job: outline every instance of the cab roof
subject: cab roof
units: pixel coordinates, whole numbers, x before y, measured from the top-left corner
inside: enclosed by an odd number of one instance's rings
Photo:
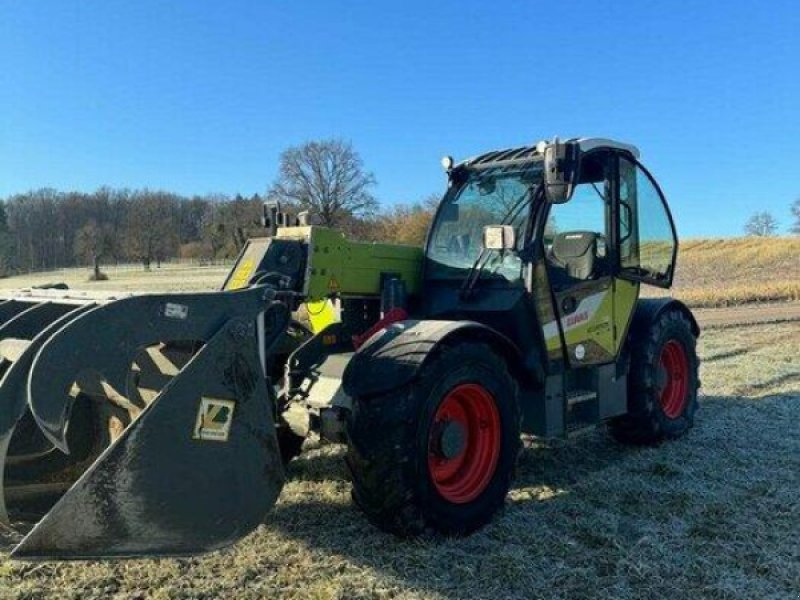
[[[521,162],[542,158],[542,145],[550,143],[544,140],[533,145],[492,151],[464,160],[457,166],[482,166],[491,163]],[[638,159],[640,155],[638,148],[634,145],[605,138],[591,137],[565,139],[564,143],[577,143],[582,153],[598,148],[608,148],[626,151]]]

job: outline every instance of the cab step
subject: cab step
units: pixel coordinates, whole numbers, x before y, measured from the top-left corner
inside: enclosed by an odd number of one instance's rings
[[[593,431],[598,421],[598,394],[596,390],[586,389],[574,389],[567,392],[565,398],[566,403],[565,412],[565,437],[573,437]]]
[[[592,390],[575,390],[568,392],[566,396],[567,406],[570,407],[597,399],[597,392]]]

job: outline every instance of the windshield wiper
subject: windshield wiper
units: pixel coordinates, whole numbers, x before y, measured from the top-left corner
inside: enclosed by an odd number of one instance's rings
[[[483,247],[482,249],[470,268],[464,281],[461,287],[460,294],[463,298],[468,297],[480,278],[484,266],[490,251]],[[515,204],[511,206],[498,225],[504,225],[515,218],[521,209],[538,194],[541,184],[533,189],[529,188],[527,192],[520,197]]]

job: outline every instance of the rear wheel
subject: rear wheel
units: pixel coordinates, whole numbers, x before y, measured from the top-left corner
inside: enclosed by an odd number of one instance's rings
[[[411,384],[393,392],[376,397],[356,399],[348,423],[349,444],[347,460],[352,475],[354,500],[373,523],[385,530],[401,535],[415,535],[430,531],[453,535],[466,534],[484,525],[502,505],[511,483],[515,461],[520,447],[520,417],[516,385],[503,360],[486,345],[473,343],[445,348],[429,359],[419,378]]]
[[[629,413],[612,421],[609,430],[615,438],[626,443],[647,444],[678,437],[686,433],[694,424],[694,416],[697,409],[698,371],[699,362],[696,353],[696,339],[687,318],[679,311],[671,310],[661,314],[656,322],[651,325],[648,331],[638,333],[632,342],[628,393]]]

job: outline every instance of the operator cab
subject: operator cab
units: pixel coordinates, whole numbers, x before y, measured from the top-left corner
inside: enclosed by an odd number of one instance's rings
[[[674,271],[678,237],[660,187],[639,161],[639,151],[635,146],[600,138],[582,138],[487,153],[456,164],[446,161],[449,185],[430,230],[425,253],[425,312],[429,317],[477,320],[505,334],[525,352],[535,353],[546,347],[546,357],[530,357],[530,364],[541,364],[544,371],[611,363],[619,354],[641,283],[670,287]],[[539,330],[541,338],[531,335],[531,330]]]

